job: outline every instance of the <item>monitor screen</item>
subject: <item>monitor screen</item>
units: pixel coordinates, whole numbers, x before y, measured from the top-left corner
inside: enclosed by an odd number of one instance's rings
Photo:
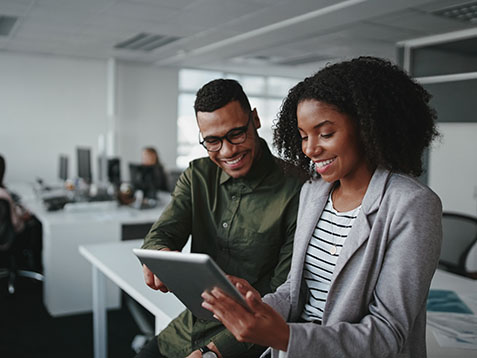
[[[119,185],[121,181],[120,168],[120,159],[118,158],[109,158],[107,162],[107,171],[108,181],[113,184],[115,185]]]
[[[78,173],[78,177],[83,179],[85,182],[90,183],[92,182],[91,163],[91,150],[88,148],[77,148],[77,155]]]
[[[159,167],[154,165],[150,166],[139,164],[134,164],[130,163],[129,166],[131,183],[135,190],[142,190],[145,198],[156,198],[157,192],[161,187],[163,185],[162,181],[163,181]]]
[[[60,155],[59,160],[59,178],[64,181],[68,179],[68,157],[65,155]]]

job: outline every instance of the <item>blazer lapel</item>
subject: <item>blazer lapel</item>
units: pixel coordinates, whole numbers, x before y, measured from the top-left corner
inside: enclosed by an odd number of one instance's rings
[[[294,243],[294,252],[290,274],[293,279],[292,284],[291,295],[292,307],[296,307],[298,300],[302,279],[305,256],[311,237],[325,205],[332,185],[323,181],[315,182],[308,186],[304,196],[301,198],[302,202],[299,209],[300,217],[297,226]]]
[[[362,202],[361,209],[351,230],[344,246],[337,261],[332,277],[332,285],[335,280],[351,257],[363,244],[369,237],[372,223],[369,222],[371,214],[375,213],[379,208],[382,199],[384,195],[386,184],[391,173],[387,170],[381,168],[377,168],[374,173]]]

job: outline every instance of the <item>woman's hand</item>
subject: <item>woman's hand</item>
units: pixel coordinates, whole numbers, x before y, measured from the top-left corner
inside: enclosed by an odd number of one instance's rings
[[[259,293],[245,280],[230,276],[229,279],[233,282],[248,304],[248,308],[244,307],[218,288],[214,288],[211,292],[203,292],[202,297],[204,300],[202,306],[212,312],[216,318],[222,322],[225,326],[235,337],[239,342],[248,342],[258,344],[264,346],[269,346],[283,351],[287,350],[289,335],[289,328],[284,319],[268,305],[262,301]]]

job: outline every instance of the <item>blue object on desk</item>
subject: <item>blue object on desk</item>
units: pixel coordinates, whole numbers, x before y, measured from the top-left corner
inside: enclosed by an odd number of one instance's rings
[[[449,290],[445,290],[431,289],[427,301],[427,311],[432,312],[445,312],[456,313],[473,314],[472,310],[462,301],[454,291]]]

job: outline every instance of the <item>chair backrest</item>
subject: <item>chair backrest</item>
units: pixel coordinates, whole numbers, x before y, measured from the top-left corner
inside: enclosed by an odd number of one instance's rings
[[[443,229],[443,239],[440,257],[439,264],[449,271],[463,275],[467,275],[466,264],[466,259],[469,252],[472,247],[477,241],[477,218],[462,214],[444,212],[442,221]]]
[[[174,189],[179,178],[183,171],[184,170],[178,169],[172,169],[174,170],[169,170],[168,173],[169,179],[168,177],[169,184],[168,182],[170,191],[171,193]]]
[[[12,244],[14,240],[15,235],[11,219],[10,203],[5,199],[0,199],[0,251],[5,251],[9,249]]]

